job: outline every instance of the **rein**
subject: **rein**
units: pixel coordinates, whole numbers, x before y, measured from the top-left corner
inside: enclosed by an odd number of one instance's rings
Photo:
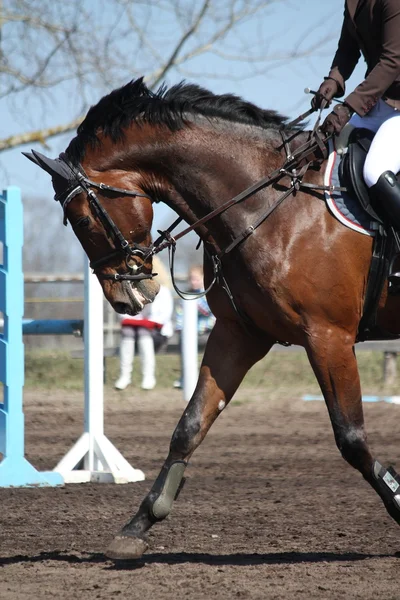
[[[152,254],[157,254],[168,247],[171,278],[174,289],[179,296],[185,300],[197,299],[207,294],[218,280],[227,293],[235,309],[239,313],[222,272],[221,259],[229,253],[252,234],[279,206],[290,195],[302,189],[309,189],[325,191],[345,191],[345,188],[334,186],[325,186],[303,183],[302,178],[316,160],[311,158],[300,170],[296,170],[300,163],[319,152],[324,161],[327,157],[327,149],[326,142],[330,136],[322,137],[319,130],[321,111],[308,141],[292,152],[290,148],[289,141],[285,136],[284,130],[280,130],[286,155],[286,160],[282,168],[277,169],[203,217],[174,236],[170,234],[176,226],[181,222],[183,218],[179,218],[166,230],[157,232],[161,235],[153,244]],[[265,187],[278,181],[285,176],[291,177],[291,185],[257,220],[234,239],[228,246],[218,253],[209,254],[213,265],[213,279],[205,291],[200,294],[180,291],[175,282],[174,271],[174,260],[177,241],[235,205],[245,200]],[[310,109],[288,124],[288,127],[293,127],[310,115],[315,109]]]
[[[327,190],[332,191],[344,189],[336,186],[325,186],[303,183],[303,177],[312,165],[327,158],[327,149],[326,142],[329,137],[322,137],[319,130],[321,112],[308,140],[292,152],[290,148],[290,138],[286,138],[285,131],[281,129],[282,145],[287,155],[283,165],[221,205],[174,236],[171,233],[183,219],[179,217],[164,231],[159,231],[160,237],[148,247],[128,242],[101,203],[92,188],[125,196],[148,198],[152,202],[152,198],[145,194],[92,181],[86,175],[81,165],[75,166],[63,152],[58,159],[70,169],[74,179],[73,184],[61,194],[56,195],[55,199],[61,202],[64,212],[64,224],[66,224],[66,209],[70,201],[78,194],[85,191],[90,204],[102,224],[108,238],[113,242],[115,249],[107,255],[90,264],[94,272],[122,253],[125,257],[125,263],[130,272],[109,274],[96,273],[99,278],[117,281],[138,281],[152,278],[157,274],[141,272],[147,259],[163,250],[168,248],[172,284],[178,295],[184,299],[197,299],[207,294],[218,280],[227,293],[236,311],[240,314],[222,272],[221,259],[229,253],[251,235],[280,205],[286,198],[302,189]],[[213,263],[213,279],[205,291],[200,294],[180,291],[175,282],[174,269],[174,261],[177,241],[183,237],[264,188],[278,181],[284,177],[290,177],[291,185],[253,224],[242,232],[225,248],[219,252],[208,253]],[[312,113],[315,109],[310,109],[285,126],[292,129]],[[131,258],[140,258],[142,263],[131,262]],[[298,170],[298,166],[303,160],[307,162]],[[322,158],[316,158],[318,152]]]
[[[177,241],[189,233],[227,210],[231,207],[248,198],[270,184],[275,182],[285,176],[292,177],[292,186],[281,196],[276,201],[256,223],[241,234],[223,251],[219,254],[220,258],[228,253],[249,235],[273,212],[286,197],[303,187],[334,191],[340,188],[332,186],[319,186],[312,184],[303,184],[302,179],[313,162],[312,160],[297,173],[296,167],[299,162],[307,158],[318,150],[321,151],[324,160],[327,156],[327,151],[325,143],[328,138],[320,138],[318,130],[319,118],[309,139],[293,153],[289,149],[288,141],[284,138],[284,131],[280,130],[287,157],[283,167],[277,169],[203,217],[176,235],[171,237],[171,231],[183,219],[179,219],[165,231],[159,231],[160,237],[153,245],[153,255],[171,246],[175,245]],[[311,109],[287,125],[293,126],[312,113],[315,109]],[[313,144],[313,137],[316,141]]]

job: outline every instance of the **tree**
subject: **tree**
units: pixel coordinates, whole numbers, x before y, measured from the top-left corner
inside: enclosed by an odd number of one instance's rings
[[[306,35],[300,40],[294,39],[290,49],[282,52],[271,52],[271,42],[275,39],[267,25],[275,5],[283,0],[68,0],[0,0],[0,103],[5,101],[20,122],[15,131],[0,140],[0,151],[16,148],[26,143],[39,142],[45,145],[49,138],[75,129],[91,103],[96,102],[103,94],[137,76],[145,74],[147,84],[154,88],[170,74],[197,80],[215,77],[232,79],[250,77],[312,53],[321,45],[321,40],[305,42]],[[209,57],[210,70],[204,73],[204,55]],[[65,110],[65,97],[69,102]],[[235,74],[231,73],[235,62]]]
[[[11,169],[18,164],[12,182],[24,183],[26,159],[19,154],[23,146],[47,145],[53,155],[65,148],[89,106],[116,87],[144,74],[148,85],[155,89],[166,79],[174,82],[186,78],[209,87],[213,78],[224,92],[237,88],[238,83],[258,76],[265,83],[265,73],[282,68],[282,78],[286,78],[293,64],[303,58],[308,62],[322,53],[331,34],[326,27],[329,15],[313,23],[310,9],[302,27],[295,21],[306,9],[288,0],[67,0],[0,0],[0,151],[4,160],[0,169],[2,186],[8,181],[6,165]],[[24,194],[25,234],[24,260],[25,270],[54,272],[81,271],[82,255],[78,242],[69,243],[71,231],[63,227],[60,206],[48,209],[52,192],[48,176],[28,164],[30,193]],[[192,233],[178,245],[177,273],[185,273],[191,261],[200,262],[200,253],[193,250],[197,239]],[[156,211],[155,229],[166,227],[174,217],[165,206]],[[40,177],[48,186],[39,198]],[[321,12],[329,13],[334,8],[321,3]],[[273,19],[280,13],[279,28]]]

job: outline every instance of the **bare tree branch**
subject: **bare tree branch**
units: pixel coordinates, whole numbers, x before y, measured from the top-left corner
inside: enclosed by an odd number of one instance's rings
[[[233,81],[260,75],[298,60],[321,54],[324,42],[330,39],[332,33],[326,30],[317,41],[315,31],[322,23],[315,24],[296,41],[281,41],[288,29],[286,22],[281,32],[271,32],[268,19],[273,13],[274,7],[285,0],[97,0],[94,8],[81,0],[0,0],[0,104],[6,102],[8,110],[12,110],[21,123],[21,114],[30,116],[33,131],[18,131],[27,125],[17,125],[14,132],[0,140],[0,152],[30,142],[46,143],[47,139],[74,129],[81,119],[75,116],[82,113],[104,93],[145,73],[149,87],[155,87],[170,74],[204,78],[223,78]],[[207,73],[199,60],[200,56],[209,56]],[[232,70],[233,62],[239,68]]]
[[[175,47],[172,53],[165,63],[161,69],[159,69],[157,75],[153,76],[152,81],[152,86],[157,86],[159,82],[163,79],[168,70],[174,65],[180,51],[186,42],[195,32],[199,26],[210,5],[210,0],[205,0],[201,9],[197,17],[190,28],[185,33],[181,38]]]
[[[0,139],[0,151],[10,149],[29,143],[33,143],[37,142],[46,147],[46,142],[51,138],[60,134],[76,130],[84,117],[82,116],[68,123],[48,128],[17,135],[10,136],[4,139]]]
[[[216,42],[223,39],[225,35],[233,29],[237,23],[241,21],[245,18],[255,14],[255,13],[271,3],[267,1],[260,6],[256,7],[252,10],[245,8],[244,10],[237,13],[231,13],[228,22],[218,29],[203,43],[198,45],[195,49],[184,54],[178,57],[179,52],[174,52],[174,60],[172,63],[170,58],[168,64],[168,68],[177,67],[187,62],[208,51],[213,51],[213,47]],[[161,81],[165,74],[161,73],[167,70],[163,68],[148,76],[148,81],[150,81],[152,86],[154,86]],[[179,44],[181,48],[184,44]],[[266,59],[264,56],[264,62]]]

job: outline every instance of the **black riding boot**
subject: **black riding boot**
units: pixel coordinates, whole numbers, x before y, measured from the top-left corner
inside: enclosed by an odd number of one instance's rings
[[[392,171],[385,171],[380,177],[375,185],[370,188],[370,191],[373,196],[382,206],[391,224],[397,232],[400,232],[400,185]],[[400,288],[400,272],[393,272],[389,274],[388,280],[392,287],[396,288]]]

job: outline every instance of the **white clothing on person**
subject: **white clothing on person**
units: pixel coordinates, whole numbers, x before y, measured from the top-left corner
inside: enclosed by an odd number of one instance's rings
[[[155,353],[153,333],[157,331],[163,338],[170,338],[173,334],[172,316],[174,308],[172,294],[168,288],[161,286],[158,294],[152,303],[145,306],[139,314],[134,316],[126,315],[120,315],[121,323],[120,364],[120,375],[114,386],[119,390],[125,389],[131,382],[132,371],[135,352],[135,342],[137,341],[139,355],[141,359],[142,375],[142,389],[149,390],[154,388],[156,383],[155,372]]]
[[[368,187],[374,186],[384,172],[391,171],[396,175],[400,170],[400,112],[387,104],[384,100],[380,99],[377,104],[373,107],[369,113],[362,117],[357,114],[353,115],[349,122],[353,126],[359,128],[365,128],[375,133],[375,136],[368,152],[364,166],[364,179]]]

